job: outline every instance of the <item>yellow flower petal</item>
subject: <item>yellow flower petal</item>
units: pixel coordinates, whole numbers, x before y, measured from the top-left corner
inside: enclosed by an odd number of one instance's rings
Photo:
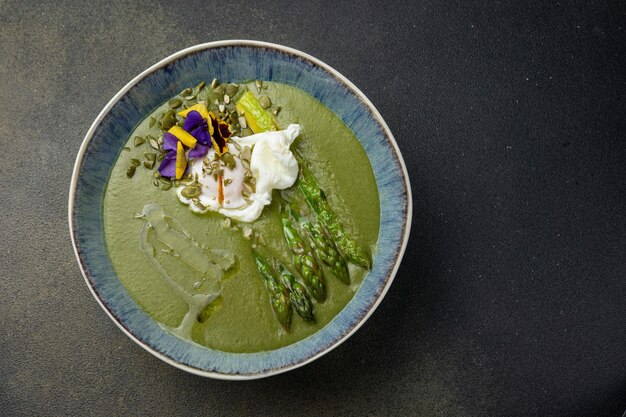
[[[209,115],[209,113],[205,105],[201,103],[199,103],[182,111],[177,114],[183,117],[186,117],[189,112],[194,111],[198,111],[203,118],[208,119]]]
[[[179,126],[175,125],[167,131],[175,136],[181,142],[186,146],[190,148],[194,148],[196,144],[197,140],[189,133]]]
[[[180,141],[177,143],[176,164],[176,174],[175,179],[181,179],[184,174],[186,167],[187,162],[186,160],[185,151]]]

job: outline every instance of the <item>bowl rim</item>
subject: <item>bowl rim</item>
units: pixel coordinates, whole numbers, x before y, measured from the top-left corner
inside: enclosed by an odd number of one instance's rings
[[[224,380],[249,380],[263,378],[283,373],[303,366],[323,356],[339,346],[354,334],[370,317],[382,301],[390,287],[399,268],[407,246],[411,228],[413,205],[409,175],[402,155],[395,139],[388,126],[377,109],[358,87],[336,70],[319,59],[297,49],[273,43],[255,40],[233,39],[202,43],[183,49],[168,56],[144,70],[120,89],[102,109],[88,130],[80,146],[73,169],[69,190],[68,209],[69,228],[73,249],[83,277],[92,295],[110,318],[131,340],[148,352],[163,361],[177,368],[196,375]],[[177,361],[152,347],[129,331],[112,313],[92,286],[82,260],[76,240],[74,220],[75,196],[82,164],[88,146],[97,128],[104,118],[120,99],[138,82],[152,73],[190,54],[204,50],[224,47],[261,47],[297,56],[323,69],[342,83],[362,101],[383,131],[397,158],[405,184],[405,190],[407,199],[406,218],[404,222],[403,238],[395,262],[383,287],[365,314],[346,332],[332,344],[312,355],[298,362],[280,368],[270,369],[253,374],[228,374],[200,369]]]

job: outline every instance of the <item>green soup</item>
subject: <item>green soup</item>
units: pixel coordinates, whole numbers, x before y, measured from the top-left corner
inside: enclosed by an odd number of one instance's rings
[[[140,235],[144,221],[137,216],[148,203],[157,203],[200,245],[206,248],[227,250],[236,256],[235,266],[224,274],[219,302],[211,304],[212,310],[208,319],[193,323],[191,338],[194,342],[214,349],[231,352],[253,352],[276,349],[308,337],[323,327],[347,305],[368,271],[350,264],[351,285],[345,285],[324,267],[327,297],[324,302],[313,301],[315,322],[307,322],[294,313],[289,331],[282,328],[275,318],[269,302],[268,292],[255,266],[251,252],[251,242],[240,233],[224,225],[226,217],[217,213],[196,214],[177,199],[175,188],[165,190],[153,185],[153,173],[157,171],[158,161],[152,170],[138,165],[135,175],[128,179],[127,172],[131,159],[145,160],[144,153],[153,151],[148,142],[135,146],[134,137],[151,135],[157,139],[162,133],[153,119],[169,105],[165,103],[137,126],[120,155],[111,173],[105,194],[103,208],[105,233],[110,259],[121,282],[141,307],[158,322],[173,329],[179,325],[189,310],[188,305],[164,280],[140,248]],[[272,106],[280,105],[281,110],[275,118],[280,127],[296,122],[301,125],[302,133],[293,145],[307,161],[330,204],[348,232],[371,253],[377,241],[380,222],[379,199],[376,183],[367,155],[349,128],[332,112],[317,100],[299,89],[284,84],[265,82],[263,93],[271,98]],[[257,220],[247,226],[262,237],[273,255],[286,262],[291,258],[281,227],[278,198],[274,198]],[[253,83],[247,87],[255,92]],[[181,264],[180,273],[187,271]]]

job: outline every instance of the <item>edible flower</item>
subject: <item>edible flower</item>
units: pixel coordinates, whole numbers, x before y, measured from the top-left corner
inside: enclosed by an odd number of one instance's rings
[[[183,176],[186,166],[185,147],[190,149],[188,158],[199,158],[204,157],[212,145],[218,155],[225,153],[228,149],[226,142],[232,134],[227,123],[217,118],[213,112],[209,112],[204,104],[200,103],[178,113],[185,118],[183,127],[176,125],[169,129],[163,136],[163,149],[166,154],[158,169],[162,176],[179,179]],[[183,155],[179,156],[182,148]]]
[[[209,112],[209,118],[212,124],[209,126],[209,130],[211,137],[211,141],[215,150],[218,155],[221,155],[229,150],[226,143],[232,134],[227,123],[217,118],[213,112]]]

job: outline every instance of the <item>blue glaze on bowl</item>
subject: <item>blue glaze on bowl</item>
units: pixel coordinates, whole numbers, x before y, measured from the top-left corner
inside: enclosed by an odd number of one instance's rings
[[[225,41],[199,45],[176,53],[143,72],[120,91],[102,111],[87,134],[77,157],[70,193],[69,214],[70,227],[76,254],[86,280],[94,296],[120,328],[145,349],[172,365],[200,375],[225,379],[249,379],[272,375],[303,365],[326,353],[350,336],[370,315],[382,299],[394,276],[405,248],[410,228],[412,202],[408,178],[401,155],[389,130],[376,109],[354,85],[327,65],[304,53],[277,45],[251,41]],[[137,304],[118,280],[107,253],[103,227],[102,204],[109,175],[124,144],[136,125],[158,105],[184,88],[214,78],[236,82],[251,79],[271,80],[295,86],[315,97],[337,114],[361,142],[371,162],[379,191],[381,214],[380,233],[372,268],[348,305],[324,328],[302,341],[273,351],[241,354],[223,352],[206,348],[174,336],[147,315]]]

